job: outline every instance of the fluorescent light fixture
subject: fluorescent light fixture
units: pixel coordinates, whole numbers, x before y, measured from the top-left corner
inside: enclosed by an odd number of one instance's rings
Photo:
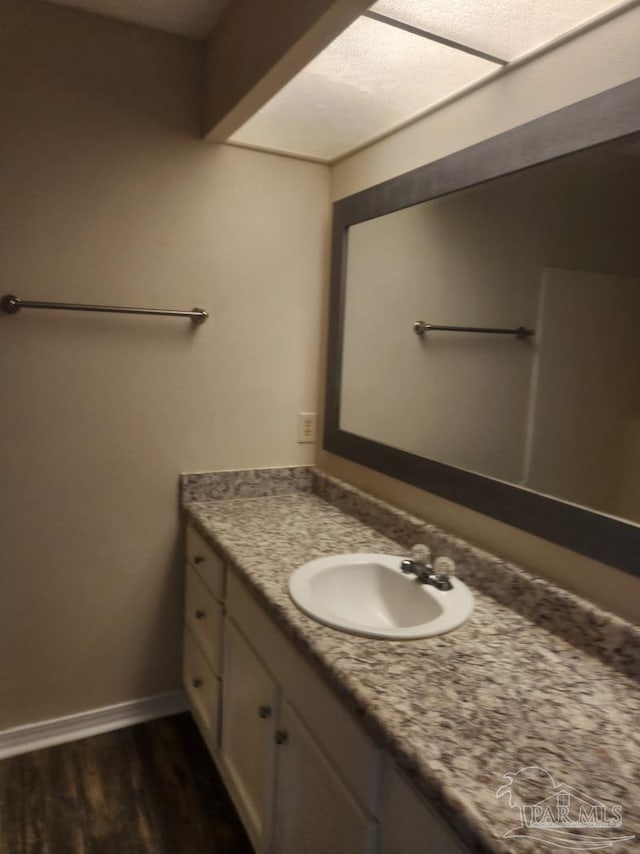
[[[506,59],[512,60],[551,41],[564,33],[619,4],[619,0],[462,0],[458,3],[451,0],[378,0],[370,10],[426,31],[434,33]]]
[[[509,62],[544,46],[558,37],[611,10],[630,5],[628,0],[451,0],[378,0],[281,90],[228,140],[233,143],[329,162],[380,137],[411,120],[448,97],[496,71],[500,63]]]
[[[421,113],[424,109],[494,70],[496,64],[362,16],[337,38],[231,137],[229,141],[325,160],[333,159]]]

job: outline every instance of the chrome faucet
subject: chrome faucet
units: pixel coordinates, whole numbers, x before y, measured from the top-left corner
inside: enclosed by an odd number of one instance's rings
[[[450,558],[442,557],[436,559],[432,565],[429,548],[419,544],[412,549],[412,557],[402,560],[400,566],[403,573],[415,575],[418,583],[430,585],[441,591],[447,591],[453,588],[449,575],[455,568],[454,562]]]

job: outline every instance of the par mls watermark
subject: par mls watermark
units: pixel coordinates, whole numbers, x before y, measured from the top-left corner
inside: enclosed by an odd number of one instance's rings
[[[516,772],[507,773],[502,776],[505,781],[496,791],[496,799],[507,798],[508,806],[519,811],[520,825],[507,831],[503,838],[535,840],[544,847],[581,851],[590,851],[613,848],[620,843],[632,841],[636,837],[619,833],[623,823],[623,807],[619,804],[607,804],[588,795],[565,783],[556,781],[547,770],[538,766],[527,766]]]

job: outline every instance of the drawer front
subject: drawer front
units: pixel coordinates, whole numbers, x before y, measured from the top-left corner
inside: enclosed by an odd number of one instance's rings
[[[382,768],[382,752],[374,743],[319,676],[296,650],[242,583],[234,571],[228,575],[227,612],[260,655],[315,738],[357,800],[369,811],[375,813],[379,805]]]
[[[221,559],[192,526],[188,524],[186,538],[186,554],[188,562],[195,568],[207,586],[217,599],[222,601],[224,597],[224,565]]]
[[[211,748],[217,748],[219,740],[220,702],[220,682],[209,666],[188,628],[185,632],[183,656],[183,683],[188,695],[192,711],[205,739]]]
[[[216,600],[211,592],[194,569],[188,565],[186,576],[185,622],[200,645],[201,649],[215,673],[221,676],[223,619],[221,603]]]

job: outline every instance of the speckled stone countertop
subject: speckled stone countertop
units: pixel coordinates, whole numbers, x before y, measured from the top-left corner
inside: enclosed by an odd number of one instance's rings
[[[555,586],[311,468],[297,468],[182,476],[182,501],[189,518],[217,550],[236,567],[250,589],[296,646],[317,668],[372,735],[390,753],[472,851],[530,854],[559,847],[562,830],[551,847],[547,829],[536,839],[504,836],[520,825],[520,810],[510,807],[508,794],[498,800],[495,792],[520,770],[534,765],[547,771],[554,779],[545,778],[537,796],[522,796],[526,804],[564,791],[623,807],[622,827],[580,832],[614,839],[634,835],[636,839],[616,842],[610,850],[624,854],[640,852],[640,630]],[[287,578],[300,564],[324,555],[363,551],[403,554],[418,541],[429,545],[435,555],[445,554],[456,559],[456,574],[472,588],[477,603],[469,622],[452,633],[422,640],[397,642],[357,637],[321,625],[299,611],[288,595]],[[512,787],[514,806],[518,782],[524,787],[534,772],[523,772]]]

